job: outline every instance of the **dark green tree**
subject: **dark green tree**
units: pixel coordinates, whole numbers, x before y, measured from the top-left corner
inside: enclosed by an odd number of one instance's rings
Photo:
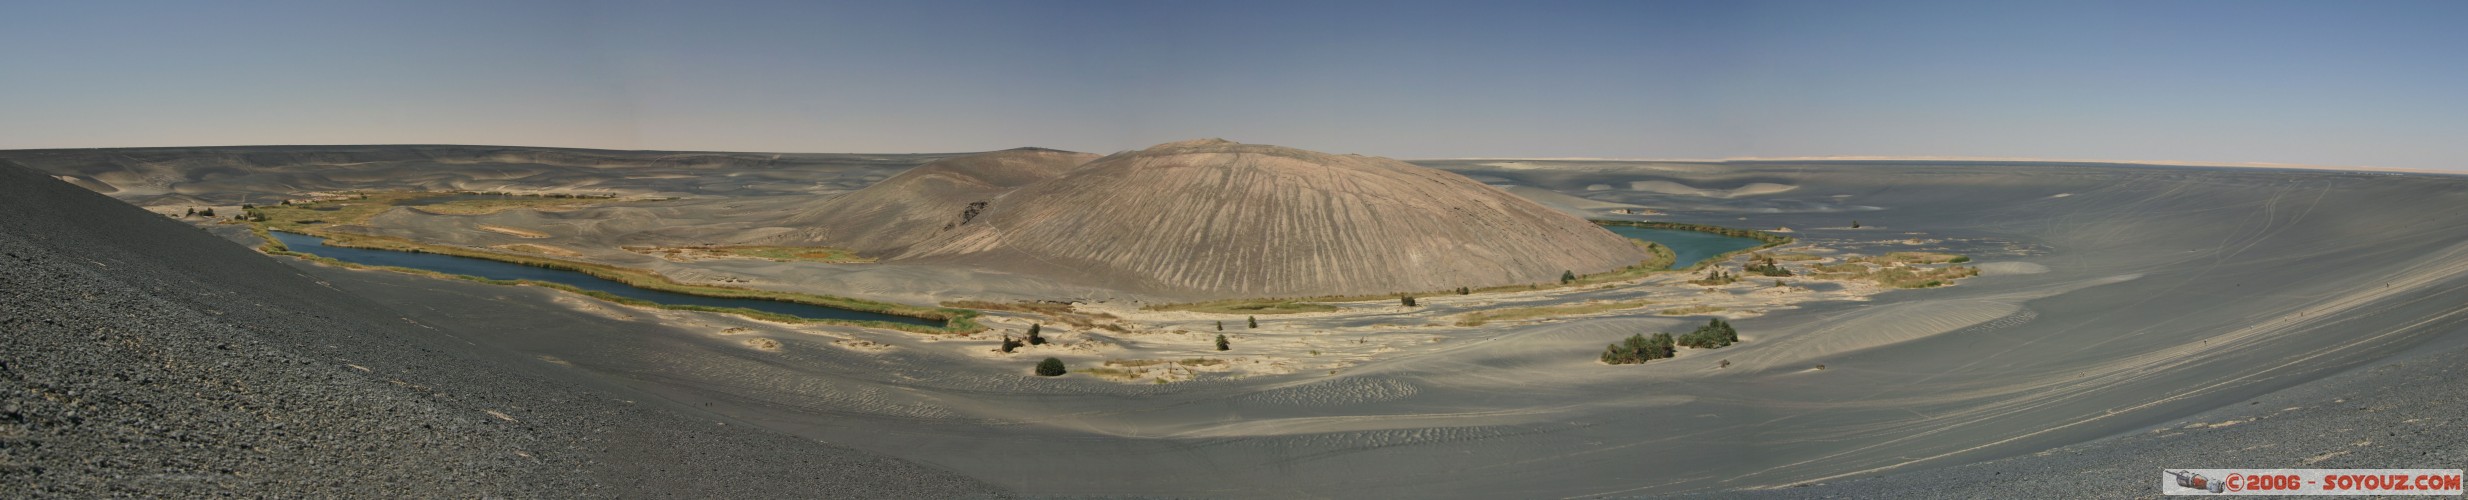
[[[1401,296],[1401,302],[1404,307],[1417,307],[1418,305],[1416,299],[1409,295]]]
[[[184,214],[184,217],[189,216],[193,216],[197,214],[197,210],[193,207],[187,209],[186,214]]]
[[[1023,345],[1021,342],[1005,334],[1002,340],[1000,351],[1006,353],[1011,353]]]
[[[1456,292],[1461,295],[1470,295],[1470,287],[1459,287]]]
[[[198,212],[198,215],[201,215],[205,217],[215,217],[216,215],[213,208],[210,207]]]
[[[1047,343],[1047,340],[1041,336],[1041,324],[1032,324],[1031,328],[1027,332],[1027,343],[1030,345],[1043,345]]]
[[[1258,328],[1258,323],[1255,316],[1247,316],[1248,329],[1249,328],[1255,329]]]
[[[1038,363],[1035,367],[1035,371],[1036,375],[1050,377],[1064,375],[1067,371],[1064,362],[1057,358],[1049,357]]]
[[[1216,336],[1215,342],[1216,350],[1221,351],[1230,351],[1230,344],[1228,338],[1222,334]]]
[[[1573,283],[1578,278],[1573,273],[1573,271],[1568,270],[1564,270],[1563,274],[1560,279],[1561,284],[1566,284]]]
[[[1223,320],[1218,320],[1220,321],[1216,321],[1216,331],[1223,331],[1224,329]]]

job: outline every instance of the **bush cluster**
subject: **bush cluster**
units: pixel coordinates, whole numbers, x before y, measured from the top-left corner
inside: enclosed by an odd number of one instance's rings
[[[1752,258],[1751,262],[1744,267],[1744,271],[1770,277],[1785,277],[1794,275],[1790,271],[1778,265],[1773,257],[1765,257],[1761,260]]]
[[[1716,267],[1708,270],[1707,274],[1703,279],[1691,281],[1690,283],[1708,286],[1714,286],[1727,285],[1738,282],[1741,275],[1725,272],[1721,267]]]
[[[1720,318],[1713,318],[1705,325],[1688,334],[1678,337],[1677,343],[1681,346],[1696,348],[1712,349],[1724,347],[1738,342],[1737,330]]]
[[[1712,349],[1724,347],[1739,342],[1736,330],[1721,318],[1715,318],[1691,333],[1675,337],[1669,333],[1638,334],[1608,346],[1599,359],[1605,363],[1617,365],[1624,364],[1638,364],[1653,360],[1674,357],[1677,347]],[[1724,366],[1729,366],[1726,359]]]
[[[1611,344],[1600,357],[1602,361],[1609,364],[1637,364],[1656,359],[1671,358],[1675,353],[1675,341],[1672,335],[1665,333],[1656,333],[1649,337],[1642,334],[1634,335],[1619,343]]]

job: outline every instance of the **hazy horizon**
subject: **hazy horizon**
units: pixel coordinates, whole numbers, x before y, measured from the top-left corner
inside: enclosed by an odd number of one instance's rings
[[[1749,2],[1475,3],[844,3],[734,2],[686,6],[631,2],[438,3],[38,4],[18,6],[0,36],[0,58],[12,75],[0,81],[0,149],[357,144],[472,144],[646,150],[891,153],[983,151],[1031,146],[1106,153],[1199,136],[1403,158],[1594,158],[1957,157],[2468,170],[2468,67],[2443,63],[2468,37],[2449,25],[2468,11],[2461,2],[2203,2],[2046,4]]]

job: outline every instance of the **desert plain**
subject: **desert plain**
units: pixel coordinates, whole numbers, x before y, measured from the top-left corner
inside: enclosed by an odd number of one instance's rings
[[[1552,498],[1673,494],[1904,495],[1961,479],[1896,479],[2071,454],[2094,481],[2148,486],[2144,468],[2101,472],[2099,449],[2204,449],[2212,434],[2359,399],[2322,388],[2385,366],[2431,374],[2425,388],[2458,387],[2459,373],[2413,360],[2456,357],[2468,335],[2468,177],[2428,173],[2054,162],[1881,160],[1675,161],[1479,159],[1411,160],[1405,174],[1204,202],[1210,177],[1069,176],[1069,164],[1025,180],[961,176],[952,185],[992,200],[937,231],[930,220],[907,236],[820,230],[860,209],[830,203],[925,166],[982,155],[641,152],[470,146],[299,146],[5,151],[16,217],[69,222],[12,225],[8,242],[58,267],[115,273],[104,261],[79,262],[80,248],[137,243],[49,238],[50,233],[144,232],[214,249],[214,259],[292,273],[269,285],[304,302],[352,300],[350,321],[393,325],[348,331],[411,343],[464,373],[380,372],[298,340],[302,364],[343,377],[389,376],[398,383],[368,389],[492,393],[496,384],[555,384],[563,397],[664,415],[633,424],[648,430],[710,425],[748,449],[795,442],[838,460],[888,464],[883,475],[833,473],[816,488],[933,476],[949,490],[879,490],[906,495]],[[327,209],[403,193],[460,193],[480,210],[387,206],[358,220],[317,221],[325,231],[646,271],[682,283],[969,311],[975,328],[919,331],[629,305],[557,289],[447,279],[248,252],[267,243],[238,213]],[[1621,273],[1623,263],[1654,256],[1606,233],[1563,236],[1586,220],[1666,222],[1757,231],[1789,241],[1651,272]],[[1416,240],[1455,228],[1378,185],[1461,180],[1496,204],[1500,228],[1529,228],[1534,249],[1484,250],[1477,236]],[[486,466],[517,477],[582,469],[613,477],[738,477],[624,464],[639,454],[482,441],[454,453],[545,458]],[[524,426],[548,443],[586,426],[567,402],[504,398],[436,403],[480,426]],[[1605,346],[1634,334],[1684,333],[1715,318],[1736,326],[1740,343],[1627,366],[1599,361]],[[2342,441],[2252,448],[2244,457],[2320,466],[2395,466],[2393,445]],[[1311,227],[1215,225],[1157,253],[1128,252],[1201,218],[1140,216],[1220,210],[1231,220],[1312,220]],[[746,471],[740,482],[800,474],[795,457],[714,452],[718,458],[660,457]],[[823,245],[835,241],[897,241],[820,259],[729,253],[731,247]],[[1975,270],[1922,286],[1839,273],[1861,262],[1883,268]],[[1317,173],[1309,168],[1233,162],[1229,186],[1270,185]],[[2461,417],[2409,414],[2375,430],[2457,433]],[[63,209],[87,190],[154,215]],[[1769,257],[1793,273],[1707,282],[1707,271],[1736,272]],[[1346,258],[1308,265],[1239,250],[1248,244]],[[1481,257],[1506,274],[1465,278],[1451,250]],[[2427,467],[2463,460],[2454,441],[2419,452]],[[1592,257],[1533,261],[1581,236]],[[859,228],[919,225],[896,214],[868,214]],[[1031,366],[1051,356],[1071,367],[1063,377],[1035,376]],[[690,450],[704,438],[667,436],[633,442]],[[1034,325],[1047,342],[1002,349]],[[1198,277],[1276,267],[1260,280]],[[9,281],[12,294],[42,293],[32,279]],[[1014,206],[1063,207],[1031,217],[1004,212]],[[1059,158],[1063,151],[985,152]],[[1370,195],[1312,197],[1360,186]]]

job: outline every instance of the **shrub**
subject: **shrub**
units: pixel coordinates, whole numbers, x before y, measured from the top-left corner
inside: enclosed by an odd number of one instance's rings
[[[1708,286],[1717,286],[1735,283],[1740,279],[1739,275],[1729,273],[1718,267],[1714,268],[1710,268],[1703,279],[1691,281],[1690,283]]]
[[[1258,323],[1256,320],[1256,316],[1247,316],[1248,329],[1249,328],[1255,329],[1258,328]]]
[[[1456,290],[1459,295],[1470,295],[1470,287],[1460,287]]]
[[[1738,342],[1736,330],[1719,318],[1713,318],[1705,325],[1688,334],[1680,336],[1677,340],[1678,345],[1694,348],[1714,349],[1724,347]]]
[[[1957,256],[1947,262],[1952,263],[1966,263],[1971,261],[1971,258],[1967,256]]]
[[[1417,307],[1418,305],[1416,299],[1409,295],[1405,296],[1401,296],[1401,302],[1404,307]]]
[[[1778,265],[1776,261],[1770,257],[1756,258],[1752,257],[1751,262],[1744,267],[1744,271],[1771,277],[1783,277],[1794,275],[1790,271]]]
[[[194,216],[197,214],[197,210],[193,207],[187,209],[186,214],[185,212],[184,217],[189,216]]]
[[[1216,335],[1215,344],[1216,350],[1221,351],[1230,351],[1230,344],[1227,337],[1222,334]]]
[[[1224,329],[1223,320],[1218,320],[1215,325],[1217,331],[1223,331]]]
[[[1005,334],[1000,347],[1000,351],[1006,353],[1011,353],[1024,344]]]
[[[1601,356],[1601,360],[1608,364],[1639,364],[1647,361],[1672,357],[1675,352],[1673,337],[1667,333],[1656,333],[1649,337],[1643,334],[1633,335],[1619,343],[1611,344]]]
[[[1032,324],[1031,328],[1027,332],[1027,343],[1030,345],[1042,345],[1047,343],[1047,340],[1041,336],[1041,324]]]
[[[213,209],[210,207],[198,212],[198,214],[207,217],[215,217],[216,215]]]
[[[1050,377],[1064,375],[1067,371],[1064,362],[1057,358],[1049,357],[1038,363],[1035,367],[1035,371],[1036,375]]]
[[[1564,270],[1563,274],[1560,279],[1561,284],[1566,284],[1573,283],[1577,278],[1571,270]]]

